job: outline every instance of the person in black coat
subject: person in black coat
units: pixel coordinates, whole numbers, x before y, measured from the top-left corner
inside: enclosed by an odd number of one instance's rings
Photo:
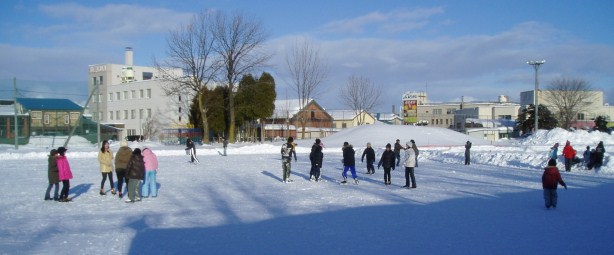
[[[320,139],[316,139],[314,144],[312,145],[311,152],[309,156],[310,162],[311,162],[310,181],[316,180],[314,181],[318,182],[319,181],[320,175],[323,159],[322,147],[320,145]]]
[[[378,170],[382,165],[384,168],[384,177],[385,185],[390,185],[391,183],[391,169],[394,170],[395,168],[395,159],[396,159],[394,151],[392,151],[390,142],[388,143],[385,150],[382,154],[381,158],[378,164]]]
[[[470,141],[467,141],[465,145],[465,165],[470,165],[470,151],[472,144]]]
[[[366,155],[367,161],[367,174],[374,174],[374,168],[375,154],[374,150],[371,146],[371,144],[369,141],[367,144],[367,148],[364,150],[361,158],[361,162],[365,162],[364,161]]]
[[[128,198],[125,202],[132,202],[141,200],[139,192],[140,181],[144,179],[145,173],[145,166],[143,157],[139,148],[136,148],[133,152],[129,162],[126,169],[126,178],[129,179],[128,186]]]
[[[344,179],[341,183],[347,183],[347,171],[350,170],[355,183],[358,183],[358,181],[355,168],[355,155],[354,157],[355,152],[352,145],[345,141],[342,149],[343,151],[343,159],[344,169],[342,175]]]
[[[595,154],[594,169],[598,171],[601,167],[602,166],[605,152],[606,152],[604,146],[603,141],[600,141],[595,149],[594,156]]]

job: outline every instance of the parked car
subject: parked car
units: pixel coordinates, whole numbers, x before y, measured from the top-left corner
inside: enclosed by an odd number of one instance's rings
[[[142,135],[130,135],[125,137],[126,140],[131,142],[135,141],[140,142],[144,140],[144,136]]]

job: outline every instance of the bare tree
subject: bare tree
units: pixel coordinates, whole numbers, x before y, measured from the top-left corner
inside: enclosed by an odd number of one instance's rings
[[[259,67],[264,67],[271,56],[262,51],[267,35],[262,27],[261,22],[254,19],[250,19],[240,14],[235,14],[230,17],[220,12],[217,12],[213,21],[213,35],[215,39],[215,43],[214,50],[218,57],[217,62],[221,69],[220,78],[228,88],[229,133],[228,138],[231,142],[235,140],[235,115],[234,98],[235,88],[242,76]]]
[[[553,80],[547,90],[543,92],[545,97],[550,104],[554,106],[553,109],[557,114],[562,128],[567,129],[571,126],[571,123],[579,113],[587,110],[588,105],[594,100],[596,95],[592,90],[590,84],[585,80],[573,78],[558,78]]]
[[[365,121],[365,113],[372,111],[374,107],[380,103],[382,87],[378,86],[371,82],[368,78],[352,76],[348,78],[346,85],[340,88],[340,97],[344,104],[352,109],[358,118],[358,125],[362,125]]]
[[[219,69],[213,60],[213,47],[215,42],[210,25],[212,17],[207,11],[194,16],[188,24],[170,32],[167,38],[167,57],[162,62],[158,62],[154,57],[154,65],[160,73],[162,78],[167,81],[164,90],[167,96],[185,97],[189,101],[188,97],[198,97],[198,106],[201,116],[207,116],[208,110],[207,104],[201,95],[209,84],[213,81]],[[207,117],[202,117],[203,133],[203,142],[208,143],[209,139],[208,135],[209,131]],[[184,73],[175,72],[178,69],[183,70]]]
[[[318,48],[315,47],[312,42],[304,38],[303,40],[295,42],[294,47],[290,49],[285,58],[291,81],[292,88],[297,92],[300,110],[301,109],[306,106],[310,99],[314,98],[320,93],[319,88],[323,81],[327,78],[328,72],[327,64],[320,55]],[[301,123],[302,131],[301,139],[305,139],[305,125],[307,120],[304,117],[299,119]]]

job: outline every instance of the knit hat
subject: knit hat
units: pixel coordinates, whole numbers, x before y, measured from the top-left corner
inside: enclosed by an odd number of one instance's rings
[[[322,141],[318,138],[315,139],[315,144],[320,144],[321,142]]]
[[[292,143],[294,141],[293,137],[288,137],[287,142]]]
[[[67,148],[63,147],[59,147],[57,150],[57,152],[61,154],[66,152],[67,150]]]
[[[391,144],[389,142],[386,146],[386,148],[391,148]]]
[[[551,158],[548,162],[548,166],[556,166],[556,160],[552,159]]]
[[[51,157],[52,156],[54,156],[59,153],[58,152],[56,149],[52,149],[50,152]]]

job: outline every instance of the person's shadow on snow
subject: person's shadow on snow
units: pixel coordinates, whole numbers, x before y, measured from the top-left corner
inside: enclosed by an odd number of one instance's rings
[[[69,193],[71,193],[74,195],[70,198],[72,199],[76,198],[85,193],[92,187],[93,183],[89,183],[85,184],[80,184],[70,188]]]

